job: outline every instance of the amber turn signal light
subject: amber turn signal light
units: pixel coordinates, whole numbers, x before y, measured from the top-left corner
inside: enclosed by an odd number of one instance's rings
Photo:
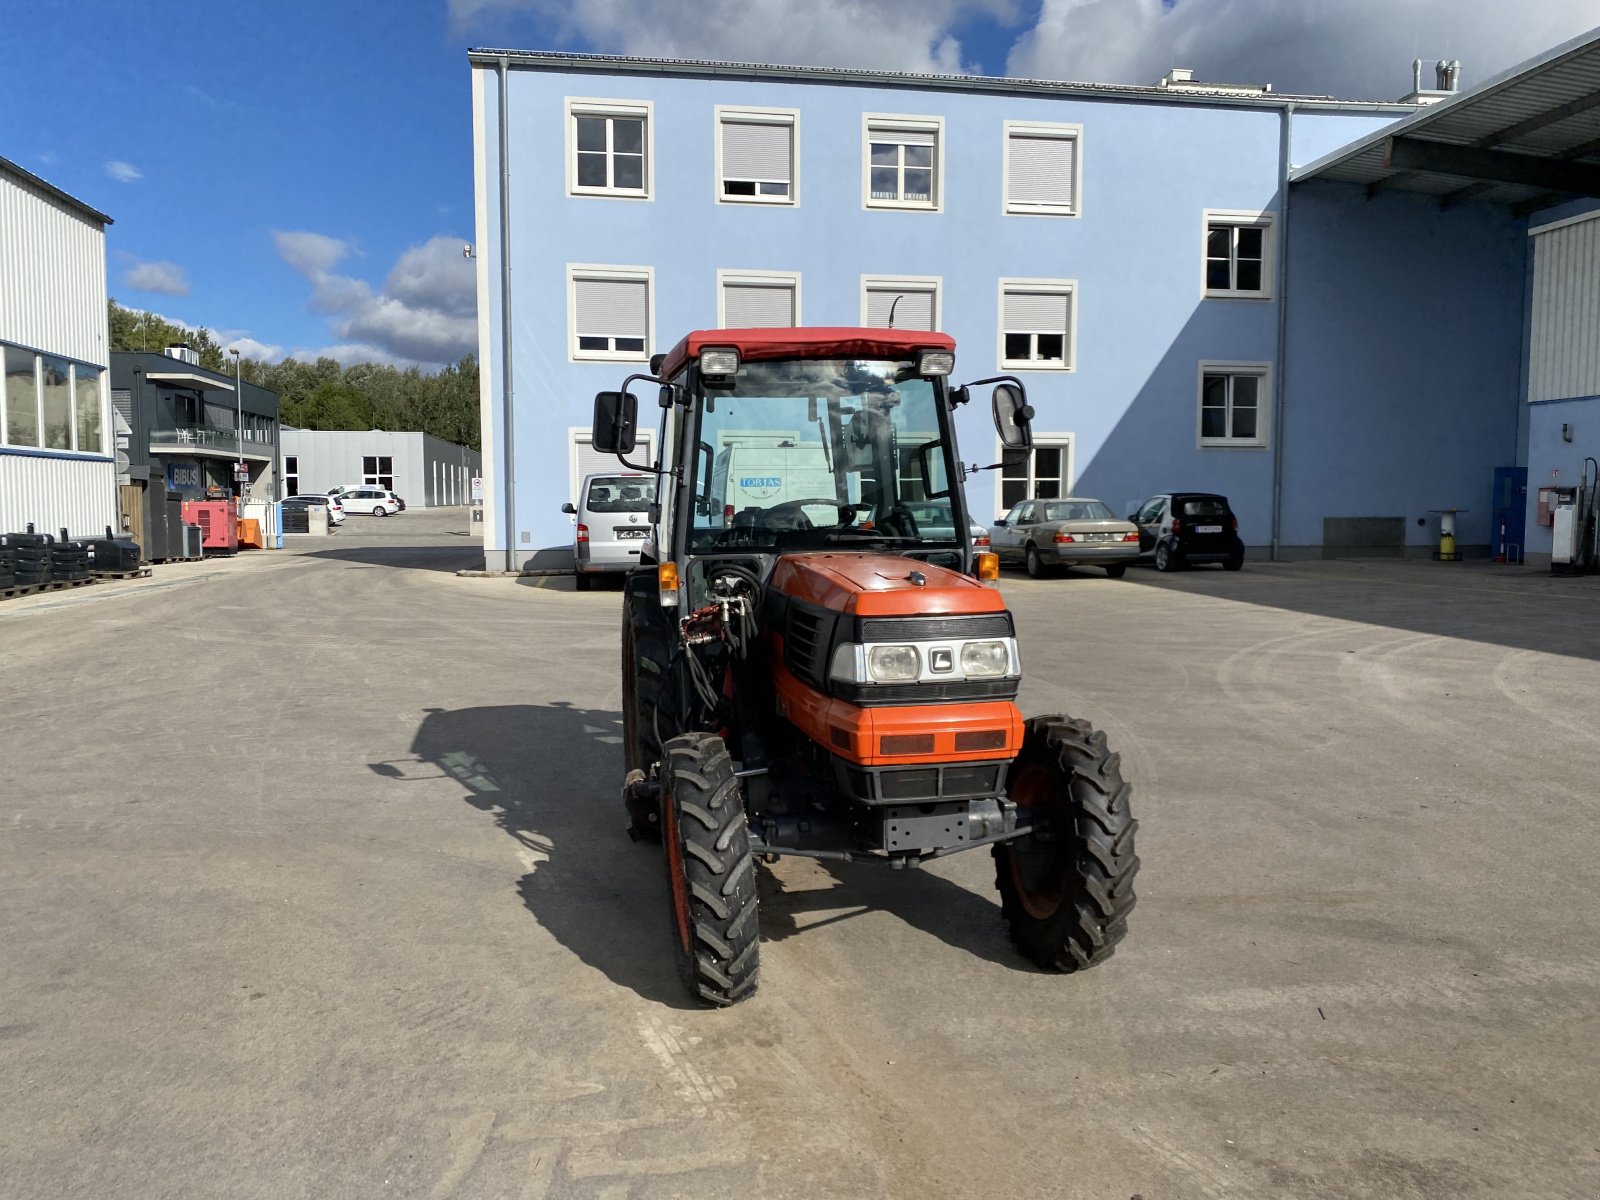
[[[999,579],[999,560],[997,554],[986,552],[975,555],[975,569],[976,577],[982,581],[995,581]]]
[[[677,565],[671,561],[658,564],[658,592],[660,604],[664,607],[676,607],[679,603],[679,575]]]

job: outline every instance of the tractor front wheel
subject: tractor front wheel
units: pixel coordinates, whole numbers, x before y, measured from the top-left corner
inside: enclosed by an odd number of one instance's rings
[[[1002,909],[1013,943],[1040,967],[1071,973],[1108,959],[1126,932],[1127,918],[1135,903],[1134,879],[1140,864],[1134,849],[1136,824],[1129,807],[1130,788],[1120,775],[1120,756],[1108,750],[1105,737],[1087,722],[1060,716],[1041,716],[1027,720],[1022,750],[1007,774],[1008,795],[1035,825],[1033,831],[1019,839],[995,845],[993,850]]]
[[[691,994],[709,1006],[725,1007],[754,994],[758,983],[759,934],[754,855],[751,848],[740,786],[722,738],[693,732],[668,740],[664,746],[663,833],[675,955],[681,979]]]

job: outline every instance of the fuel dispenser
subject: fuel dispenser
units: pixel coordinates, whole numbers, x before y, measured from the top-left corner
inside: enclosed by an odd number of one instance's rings
[[[1553,574],[1577,574],[1595,570],[1597,565],[1597,536],[1596,503],[1600,498],[1596,476],[1600,466],[1593,458],[1587,458],[1581,482],[1575,485],[1555,486],[1541,489],[1541,502],[1549,495],[1552,538],[1551,570]]]

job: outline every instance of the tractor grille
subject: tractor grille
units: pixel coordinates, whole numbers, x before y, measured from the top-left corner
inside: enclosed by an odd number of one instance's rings
[[[861,638],[863,643],[912,641],[955,640],[990,637],[999,638],[1012,636],[1013,628],[1009,612],[976,616],[946,616],[919,618],[883,618],[865,619],[860,622]]]
[[[798,678],[815,687],[821,687],[823,673],[823,662],[829,650],[824,636],[822,616],[805,610],[796,605],[790,605],[785,640],[785,658],[790,671]]]

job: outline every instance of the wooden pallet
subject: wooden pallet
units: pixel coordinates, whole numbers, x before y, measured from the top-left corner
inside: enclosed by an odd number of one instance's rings
[[[0,600],[19,598],[41,593],[81,587],[94,583],[96,579],[92,578],[77,580],[53,581],[41,584],[22,585],[0,590]]]
[[[150,567],[142,567],[135,570],[123,572],[96,572],[95,578],[102,580],[121,580],[150,577],[152,572]]]

